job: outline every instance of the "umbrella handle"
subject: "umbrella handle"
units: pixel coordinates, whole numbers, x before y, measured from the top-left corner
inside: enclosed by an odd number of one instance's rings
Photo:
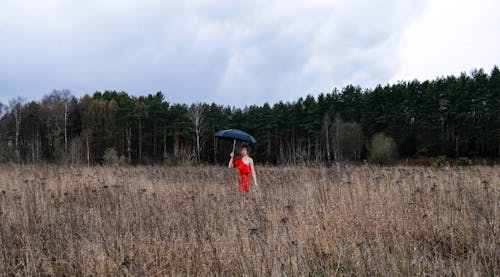
[[[232,153],[234,153],[236,141],[236,139],[234,139],[233,146]]]

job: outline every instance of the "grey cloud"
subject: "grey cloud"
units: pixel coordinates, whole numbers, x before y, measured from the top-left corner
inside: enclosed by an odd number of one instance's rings
[[[43,2],[32,0],[27,3],[11,0],[5,0],[0,5],[0,88],[0,101],[5,102],[17,95],[21,94],[30,99],[37,99],[54,88],[67,88],[77,95],[108,89],[124,90],[134,94],[151,93],[160,90],[165,92],[169,101],[178,102],[211,101],[239,106],[284,100],[293,100],[308,93],[316,94],[351,83],[369,86],[389,80],[398,67],[399,38],[408,26],[422,11],[424,7],[421,1],[246,1],[242,4],[235,1],[208,0],[204,1],[51,1]]]

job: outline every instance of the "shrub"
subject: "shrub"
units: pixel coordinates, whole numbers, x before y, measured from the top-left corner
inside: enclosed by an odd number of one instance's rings
[[[111,165],[117,165],[120,163],[120,159],[118,155],[116,150],[113,148],[107,148],[104,153],[103,158],[103,160],[104,164]]]
[[[468,157],[459,157],[457,161],[457,165],[462,166],[469,166],[473,163],[472,162]]]
[[[441,155],[432,159],[431,160],[431,165],[435,167],[441,167],[445,165],[446,163],[446,157],[445,155]]]
[[[397,146],[393,138],[389,136],[384,133],[376,133],[372,138],[369,147],[369,159],[374,162],[381,164],[388,164],[394,161],[397,156]]]

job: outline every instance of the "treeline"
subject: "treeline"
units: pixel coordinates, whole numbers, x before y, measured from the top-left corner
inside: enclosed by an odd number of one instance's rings
[[[24,163],[50,162],[72,164],[93,164],[116,159],[123,163],[138,164],[147,163],[226,162],[232,143],[215,139],[213,135],[216,130],[231,128],[242,129],[254,135],[258,142],[252,149],[252,154],[259,163],[293,164],[307,162],[360,160],[368,157],[369,140],[374,134],[382,132],[394,139],[400,157],[427,157],[441,155],[461,157],[496,159],[500,156],[500,70],[495,66],[489,75],[482,70],[421,82],[416,80],[368,89],[350,86],[314,97],[310,95],[292,102],[279,102],[273,105],[251,106],[240,108],[212,104],[196,103],[190,105],[168,103],[161,92],[139,97],[129,95],[125,92],[107,91],[76,98],[67,90],[55,90],[40,101],[25,101],[20,98],[10,101],[9,105],[0,104],[0,160]]]

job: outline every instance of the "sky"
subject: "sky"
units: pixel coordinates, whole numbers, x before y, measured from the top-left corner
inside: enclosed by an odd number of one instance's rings
[[[248,1],[202,0],[197,1],[181,0],[162,1],[158,0],[0,0],[0,102],[7,103],[18,95],[28,100],[39,100],[54,89],[68,89],[77,97],[97,91],[111,90],[124,91],[137,96],[162,91],[167,101],[174,103],[212,102],[240,107],[247,105],[293,101],[308,94],[316,95],[352,84],[368,88],[404,80],[424,80],[483,68],[487,72],[500,63],[500,31],[498,20],[500,1],[494,0],[465,1],[461,0],[261,0]]]

